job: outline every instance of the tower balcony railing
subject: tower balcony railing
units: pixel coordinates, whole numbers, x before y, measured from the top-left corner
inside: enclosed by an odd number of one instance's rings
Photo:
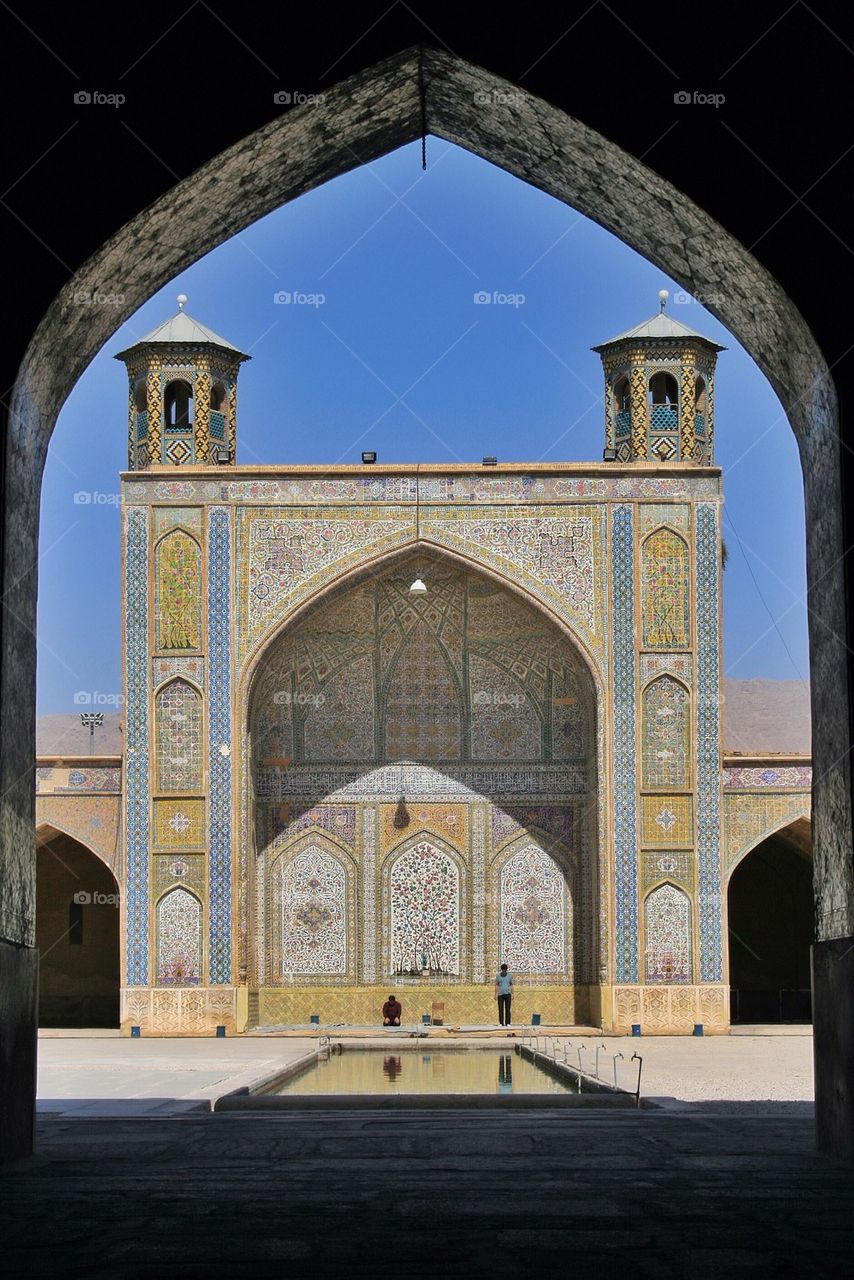
[[[658,404],[654,403],[650,406],[650,424],[653,429],[666,431],[678,429],[678,408],[675,404],[667,403]]]
[[[620,437],[630,435],[631,425],[631,414],[629,409],[623,409],[616,412],[616,434]]]

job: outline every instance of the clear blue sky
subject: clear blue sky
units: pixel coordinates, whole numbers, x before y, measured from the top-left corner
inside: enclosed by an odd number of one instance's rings
[[[188,312],[253,356],[239,375],[238,463],[357,462],[362,448],[375,448],[382,462],[478,460],[487,452],[505,460],[600,460],[603,441],[601,365],[589,348],[656,312],[658,289],[679,287],[616,238],[561,203],[459,148],[431,138],[426,175],[420,168],[420,145],[411,145],[325,185],[280,209],[212,252],[153,297],[119,330],[87,369],[64,407],[52,440],[43,484],[38,625],[38,706],[41,713],[72,712],[77,690],[113,695],[121,691],[118,472],[126,466],[126,373],[113,356],[172,313],[178,292],[189,295]],[[794,438],[771,387],[729,333],[697,303],[670,301],[674,316],[724,345],[716,383],[716,461],[724,468],[725,536],[731,554],[724,578],[724,667],[735,677],[808,678],[802,481]],[[322,303],[276,304],[280,292],[323,296]],[[475,304],[479,291],[517,296],[517,304]],[[95,496],[85,506],[73,500],[82,490]]]

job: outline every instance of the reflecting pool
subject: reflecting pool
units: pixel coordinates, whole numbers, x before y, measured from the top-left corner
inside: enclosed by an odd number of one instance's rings
[[[278,1095],[309,1094],[542,1094],[576,1092],[575,1081],[564,1080],[540,1068],[512,1051],[492,1049],[458,1050],[336,1050],[273,1090]]]

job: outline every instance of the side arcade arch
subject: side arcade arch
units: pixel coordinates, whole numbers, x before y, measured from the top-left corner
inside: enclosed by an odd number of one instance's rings
[[[100,855],[80,839],[44,822],[36,831],[37,896],[36,901],[36,944],[40,955],[39,1027],[118,1027],[119,1021],[120,906],[118,882]]]
[[[730,868],[727,883],[727,910],[731,1019],[734,1024],[803,1023],[811,1021],[812,1011],[810,949],[815,939],[814,906],[812,888],[812,845],[808,815],[780,821],[757,836],[740,852]]]

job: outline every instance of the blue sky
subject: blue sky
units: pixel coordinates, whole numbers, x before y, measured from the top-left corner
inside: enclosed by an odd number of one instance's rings
[[[238,463],[356,463],[363,448],[375,449],[381,461],[478,461],[485,453],[516,461],[600,461],[603,432],[601,365],[589,348],[656,312],[658,289],[670,288],[673,316],[726,346],[716,376],[716,461],[724,469],[724,534],[731,555],[724,577],[724,673],[737,677],[808,678],[802,478],[794,438],[767,380],[726,330],[659,270],[577,212],[461,149],[430,138],[426,174],[420,168],[420,145],[414,144],[335,180],[276,211],[205,257],[144,304],[99,353],[67,399],[53,436],[43,483],[38,624],[38,706],[40,713],[75,712],[74,693],[86,690],[106,711],[121,688],[118,472],[126,466],[126,370],[111,357],[175,311],[178,292],[188,294],[187,311],[253,356],[241,371],[238,404]],[[505,301],[477,304],[477,293],[499,294]]]

